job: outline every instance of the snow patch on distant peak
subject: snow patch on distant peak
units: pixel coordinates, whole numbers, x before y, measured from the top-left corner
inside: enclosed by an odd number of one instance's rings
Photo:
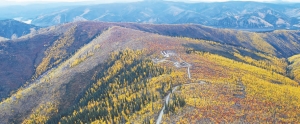
[[[23,17],[17,17],[12,19],[15,19],[13,20],[21,21]]]
[[[241,18],[238,16],[234,16],[235,19],[239,20]]]
[[[85,11],[79,16],[81,17],[89,13],[90,11],[91,10],[87,8],[88,9],[83,10]]]
[[[266,27],[273,27],[273,25],[264,20],[260,18],[255,16],[251,16],[250,20],[249,18],[248,21],[249,23],[256,24],[263,24],[265,28]]]
[[[259,17],[261,18],[265,18],[266,14],[264,13],[258,12]]]
[[[39,20],[44,18],[48,16],[53,16],[64,12],[68,11],[68,9],[64,9],[60,11],[59,11],[49,14],[42,15],[38,16],[36,20]],[[56,17],[57,17],[57,16],[56,15]]]
[[[252,17],[249,19],[248,18],[248,22],[256,24],[260,23],[259,22],[258,18]]]
[[[61,21],[61,15],[58,15],[54,17],[53,20],[54,23],[60,23]]]
[[[74,22],[79,21],[87,21],[87,19],[86,19],[81,16],[77,16],[74,18],[73,19]]]
[[[169,9],[167,11],[168,13],[174,15],[172,16],[176,16],[183,12],[184,10],[180,8],[173,6],[169,7]]]
[[[296,27],[300,28],[300,24],[296,24],[292,26]]]
[[[99,17],[98,17],[93,20],[98,20],[98,21],[102,18],[109,15],[109,13],[105,13]]]
[[[246,9],[242,11],[241,14],[242,15],[249,13],[248,12]]]
[[[152,18],[148,20],[148,23],[154,23],[158,21],[158,19],[156,18]]]
[[[289,9],[285,11],[285,14],[292,17],[299,17],[300,15],[300,9]]]
[[[272,11],[271,10],[267,10],[267,14],[271,14],[272,16]]]
[[[31,24],[32,20],[28,19],[30,20],[24,20],[23,17],[17,17],[12,19],[14,19],[14,20],[22,22],[27,24]]]
[[[148,13],[144,12],[140,12],[140,14],[141,14],[145,17],[151,17]]]
[[[276,25],[279,27],[283,25],[287,26],[285,27],[290,27],[290,24],[284,20],[280,18],[276,21]]]
[[[32,22],[32,20],[29,20],[25,21],[21,21],[27,24],[31,24]]]
[[[276,22],[277,26],[278,25],[286,24],[286,23],[283,19],[279,18]]]
[[[0,42],[8,40],[8,39],[0,36]],[[1,51],[0,49],[0,53],[1,55]],[[2,52],[3,52],[3,51],[2,50]]]

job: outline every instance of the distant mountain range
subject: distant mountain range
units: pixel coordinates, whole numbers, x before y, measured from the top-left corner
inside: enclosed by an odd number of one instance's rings
[[[89,20],[111,22],[132,22],[143,23],[166,24],[177,24],[192,23],[199,24],[221,28],[227,28],[257,30],[290,29],[300,29],[300,4],[279,4],[251,2],[227,2],[205,3],[186,3],[178,2],[156,1],[154,2],[146,1],[141,2],[108,4],[88,5],[74,5],[57,7],[52,9],[45,7],[45,9],[39,8],[40,12],[30,12],[30,15],[14,15],[17,17],[21,17],[25,20],[32,20],[32,24],[40,26],[47,26],[65,23],[69,22]],[[4,11],[0,13],[0,17],[4,18],[2,13],[8,13]]]
[[[2,38],[0,38],[0,40],[2,39],[3,41],[3,38],[10,39],[18,38],[19,37],[30,33],[31,32],[35,31],[39,28],[38,27],[30,24],[28,24],[18,21],[11,19],[7,19],[9,20],[0,20],[0,37],[4,37]]]

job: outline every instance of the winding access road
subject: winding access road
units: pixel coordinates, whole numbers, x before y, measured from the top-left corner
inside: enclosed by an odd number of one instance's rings
[[[176,89],[180,86],[186,85],[197,84],[203,84],[206,82],[201,82],[199,83],[188,83],[179,85],[172,88],[172,92],[168,93],[168,94],[165,98],[165,102],[161,111],[160,112],[158,117],[156,121],[156,124],[160,124],[162,120],[165,108],[165,107],[168,103],[170,99],[170,95],[175,91],[176,91]],[[188,65],[184,67],[187,67],[187,70],[188,78],[191,79],[190,68],[190,64],[185,62],[183,62],[187,64]],[[169,60],[163,59],[163,61],[158,61],[157,59],[157,62],[162,62],[167,61]],[[183,60],[179,57],[182,62]]]

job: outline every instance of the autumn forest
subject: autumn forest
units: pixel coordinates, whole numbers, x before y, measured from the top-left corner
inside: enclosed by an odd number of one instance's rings
[[[188,24],[178,25],[160,25],[128,23],[115,23],[93,22],[88,21],[69,23],[40,30],[39,34],[25,36],[14,42],[0,42],[0,46],[10,55],[10,59],[18,64],[12,69],[17,69],[24,66],[24,71],[13,75],[29,74],[19,79],[13,79],[19,82],[17,89],[12,90],[7,96],[2,98],[0,105],[0,121],[4,123],[44,124],[131,124],[176,123],[180,124],[213,123],[300,123],[300,44],[299,40],[300,32],[283,30],[257,33],[252,32],[213,28],[197,25]],[[9,61],[1,61],[0,65],[8,65]],[[10,82],[9,76],[5,81]],[[190,34],[181,32],[195,32]],[[41,36],[47,36],[42,40]],[[7,82],[5,86],[10,87]],[[37,57],[27,57],[33,55]]]

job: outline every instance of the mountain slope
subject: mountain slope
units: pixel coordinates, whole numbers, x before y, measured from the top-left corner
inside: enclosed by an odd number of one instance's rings
[[[299,55],[300,57],[299,53],[298,55],[295,55],[289,58],[288,59],[291,64],[289,66],[289,68],[288,66],[290,73],[289,71],[290,76],[298,82],[300,82],[300,76],[299,71],[300,73],[299,69],[300,69],[299,67],[300,61]]]
[[[113,30],[111,33],[110,31],[101,35],[105,37],[100,37],[95,39],[90,43],[79,50],[75,55],[58,67],[50,70],[46,75],[40,78],[31,85],[24,91],[20,91],[21,94],[23,94],[20,100],[17,105],[11,106],[12,107],[6,106],[12,109],[16,106],[27,106],[25,111],[19,111],[18,115],[26,115],[26,112],[32,109],[37,105],[41,104],[43,103],[35,103],[45,101],[53,102],[57,101],[58,96],[54,98],[47,95],[51,95],[55,92],[60,96],[64,95],[65,89],[59,88],[63,85],[66,85],[66,83],[70,83],[71,79],[78,73],[83,73],[93,68],[98,64],[103,62],[109,55],[110,51],[116,50],[119,47],[123,49],[126,47],[135,47],[139,48],[139,44],[133,43],[138,41],[139,36],[132,37],[132,40],[128,39],[125,41],[120,37],[119,41],[114,39],[114,42],[111,41],[113,37],[117,37],[114,35],[120,35],[129,31],[125,31],[119,30]],[[44,88],[38,89],[32,93],[36,93],[42,96],[35,96],[41,98],[46,98],[43,100],[36,101],[36,99],[32,99],[32,101],[28,102],[28,97],[33,94],[29,93],[23,93],[31,90],[29,89],[36,89],[33,87],[48,87],[49,84],[54,84],[53,89],[46,91]],[[93,52],[93,55],[89,57],[86,61],[81,62],[78,66],[72,67],[70,64],[77,59],[80,58],[88,52]],[[8,117],[2,116],[5,118],[9,119],[10,117],[14,117],[15,112],[12,116],[8,114]],[[100,44],[102,46],[100,48],[94,47],[96,44]],[[134,32],[129,33],[134,36]],[[81,86],[83,88],[85,87],[82,83]],[[43,82],[51,81],[48,83],[43,83]],[[48,93],[40,93],[42,92],[50,92]],[[24,104],[26,102],[31,104]],[[100,49],[104,47],[106,49]],[[5,114],[5,112],[1,114]],[[147,35],[144,36],[148,37]],[[20,102],[23,101],[24,99],[24,102]],[[6,122],[7,120],[3,121]]]
[[[0,20],[0,36],[6,38],[11,39],[15,39],[24,35],[29,34],[29,33],[34,31],[38,29],[39,28],[33,25],[25,24],[25,23],[14,20]]]
[[[10,92],[15,90],[21,86],[26,82],[30,82],[31,79],[35,79],[45,72],[53,67],[55,67],[67,59],[75,53],[77,49],[88,43],[97,36],[110,27],[115,26],[119,26],[142,31],[175,37],[187,37],[195,39],[201,39],[213,41],[221,43],[220,47],[224,46],[239,47],[245,48],[251,51],[261,52],[282,58],[282,57],[287,58],[300,52],[299,42],[298,38],[300,34],[299,31],[278,31],[263,33],[255,33],[223,29],[218,29],[197,25],[159,25],[147,24],[125,23],[114,23],[92,22],[76,22],[78,23],[73,23],[50,27],[37,31],[35,35],[29,36],[16,40],[18,42],[5,41],[7,42],[0,42],[1,50],[1,61],[0,62],[3,68],[0,76],[2,80],[1,85],[5,90],[1,90],[1,98],[7,97]],[[213,48],[209,49],[205,47],[192,43],[187,43],[186,46],[195,49],[201,49],[205,51],[223,55],[227,57],[234,58],[234,56],[229,53],[233,52],[232,48],[229,49],[225,47],[217,49]],[[258,56],[249,52],[242,50],[244,55]],[[14,71],[20,69],[25,71]],[[256,57],[256,59],[261,59],[261,57]]]
[[[0,77],[2,78],[1,86],[4,90],[1,90],[1,98],[7,97],[10,92],[15,90],[22,86],[27,82],[29,83],[31,80],[36,78],[45,71],[50,69],[56,66],[61,63],[64,59],[72,54],[79,48],[84,44],[85,44],[102,32],[99,25],[98,29],[95,28],[91,28],[88,33],[81,30],[76,30],[84,27],[78,27],[73,24],[67,24],[62,26],[56,27],[55,26],[44,29],[37,31],[36,35],[25,37],[12,41],[6,41],[0,43],[1,52],[0,56],[1,60],[1,66],[2,68]],[[69,41],[72,46],[66,46],[66,39]],[[55,53],[48,54],[48,50],[54,50]],[[76,35],[80,36],[73,39],[68,39],[68,37],[73,37]],[[23,71],[17,71],[21,69]]]
[[[253,122],[255,117],[258,122],[299,123],[299,83],[289,77],[286,70],[288,66],[287,58],[280,57],[279,48],[284,47],[290,47],[299,43],[292,36],[297,37],[297,31],[291,31],[260,33],[256,33],[216,29],[200,26],[194,29],[195,25],[154,25],[126,23],[76,22],[39,30],[39,34],[30,37],[26,37],[13,41],[0,42],[3,49],[1,57],[10,56],[15,62],[1,61],[1,67],[24,68],[28,71],[11,74],[10,82],[3,86],[9,86],[12,82],[21,85],[27,81],[28,83],[0,103],[0,121],[4,123],[59,123],[101,123],[105,122],[110,123],[126,122],[137,123],[155,122],[161,109],[165,105],[166,112],[162,120],[168,122],[168,118],[173,116],[182,118],[182,122],[202,121],[209,120],[216,123],[224,121],[219,116],[226,115],[226,121],[230,123],[239,122]],[[273,47],[272,42],[262,41],[261,36],[266,39],[277,38],[275,34],[279,34],[278,41],[282,38],[289,39],[281,46]],[[194,85],[206,87],[207,93],[203,93],[193,90]],[[202,32],[201,37],[213,38],[220,36],[217,41],[195,39]],[[271,49],[262,49],[256,42],[266,44]],[[23,79],[15,82],[12,78],[25,75]],[[165,100],[166,95],[172,98],[168,104]],[[222,115],[209,110],[221,110]],[[196,117],[195,113],[201,112],[202,117]],[[222,35],[212,35],[215,33],[226,32]],[[38,42],[42,37],[46,38],[42,42]],[[17,61],[21,57],[27,58],[21,61]],[[278,107],[282,108],[274,114]],[[188,34],[184,31],[194,31]],[[6,66],[9,63],[14,65]],[[235,37],[225,37],[226,35]],[[174,94],[170,91],[174,89]],[[259,116],[265,112],[264,116]]]
[[[162,26],[158,25],[144,24],[142,25],[134,24],[132,25],[119,25],[122,26],[132,28],[149,32],[156,33],[163,35],[173,36],[178,37],[188,37],[192,38],[209,40],[214,41],[221,43],[235,46],[239,46],[253,50],[259,51],[274,55],[281,57],[288,57],[300,52],[299,46],[299,42],[298,37],[300,33],[299,31],[293,31],[283,30],[271,32],[261,33],[256,33],[248,32],[233,30],[213,28],[200,25],[166,25]]]

